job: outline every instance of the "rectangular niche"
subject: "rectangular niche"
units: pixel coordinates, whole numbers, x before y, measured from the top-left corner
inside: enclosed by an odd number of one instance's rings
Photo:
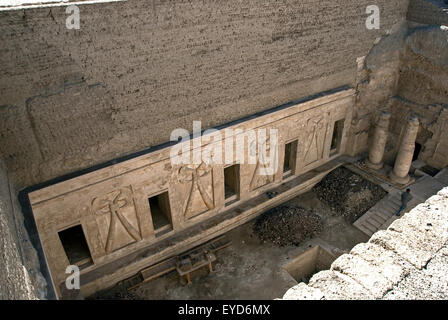
[[[70,265],[77,265],[81,269],[85,268],[93,264],[93,262],[89,248],[81,225],[77,225],[59,232],[58,231],[59,238],[61,242],[67,257],[69,261]]]
[[[335,256],[320,246],[318,245],[301,254],[292,261],[285,266],[285,270],[298,282],[303,282],[308,283],[308,282],[314,274],[324,270],[330,269],[331,265],[336,258]]]
[[[157,237],[163,234],[172,230],[172,222],[168,191],[162,193],[152,197],[148,198],[150,209],[151,214],[153,225]]]
[[[335,122],[331,142],[330,155],[333,155],[339,153],[341,145],[343,132],[344,129],[345,119],[342,119]]]
[[[283,175],[285,176],[289,176],[296,173],[295,172],[297,154],[298,140],[295,140],[286,144],[285,145],[285,152],[284,156]]]
[[[240,164],[235,164],[224,168],[224,181],[225,199],[226,205],[230,205],[229,204],[239,200],[240,186]]]

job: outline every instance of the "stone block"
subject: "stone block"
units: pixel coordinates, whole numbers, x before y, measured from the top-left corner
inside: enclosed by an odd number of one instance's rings
[[[382,270],[369,262],[357,256],[349,254],[344,254],[335,261],[332,265],[331,270],[337,271],[350,277],[365,288],[377,299],[383,297],[384,294],[393,287],[393,282],[385,277],[382,273]]]
[[[324,298],[324,294],[318,289],[309,286],[304,283],[301,283],[297,285],[288,290],[283,297],[283,300],[321,300]]]
[[[324,295],[325,299],[330,300],[356,300],[360,299],[363,300],[374,299],[374,296],[370,292],[355,281],[349,277],[338,272],[334,271],[323,271],[316,274],[311,278],[309,282],[309,286],[320,290]]]
[[[380,246],[373,243],[362,243],[355,246],[350,253],[355,256],[359,256],[366,261],[375,266],[379,269],[381,274],[392,282],[397,283],[407,276],[415,267],[395,253]]]
[[[432,258],[424,269],[420,270],[415,270],[401,282],[395,286],[392,290],[385,295],[383,299],[390,300],[444,300],[448,299],[448,275],[447,271],[448,259],[448,248],[444,247]]]

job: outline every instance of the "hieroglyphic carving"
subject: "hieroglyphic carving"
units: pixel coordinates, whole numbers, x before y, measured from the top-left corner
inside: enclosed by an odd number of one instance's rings
[[[180,183],[185,184],[191,183],[191,185],[183,211],[186,218],[190,218],[200,214],[206,211],[214,208],[213,190],[212,167],[203,162],[200,164],[191,164],[181,167],[178,172],[178,178]],[[208,178],[208,183],[205,187],[203,182],[200,178]],[[211,190],[208,193],[207,189]]]
[[[257,156],[257,162],[251,179],[250,186],[250,190],[252,191],[258,188],[268,184],[274,182],[274,175],[261,175],[259,170],[267,164],[266,158],[266,154],[271,152],[269,137],[263,140],[264,141],[259,141],[259,146],[262,150],[266,150],[266,153],[261,152],[261,153],[258,152],[257,147],[258,145],[256,141],[253,141],[250,146],[250,150],[251,154]],[[272,151],[275,152],[275,150]]]
[[[109,193],[102,197],[97,197],[92,200],[92,210],[95,216],[102,240],[106,253],[108,253],[134,242],[142,240],[134,205],[132,190],[128,187],[119,189]]]
[[[308,119],[307,124],[307,137],[305,141],[304,158],[304,164],[306,165],[321,159],[323,156],[325,137],[326,133],[327,121],[324,116],[321,115]]]

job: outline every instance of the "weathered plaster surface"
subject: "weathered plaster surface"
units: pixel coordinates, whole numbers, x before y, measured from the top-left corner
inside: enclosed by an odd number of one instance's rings
[[[0,129],[0,153],[19,189],[168,141],[172,130],[176,128],[191,130],[193,120],[201,120],[204,129],[212,127],[317,93],[345,85],[355,86],[357,73],[357,58],[366,56],[376,39],[405,19],[408,0],[376,0],[381,12],[381,30],[366,30],[365,23],[367,18],[366,7],[372,3],[368,0],[279,1],[239,0],[222,1],[184,0],[164,1],[129,0],[125,2],[94,4],[80,7],[81,25],[79,30],[67,30],[65,7],[34,9],[0,12],[0,116],[3,120]]]

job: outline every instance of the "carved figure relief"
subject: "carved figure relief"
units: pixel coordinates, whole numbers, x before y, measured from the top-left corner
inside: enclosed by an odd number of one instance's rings
[[[250,190],[252,191],[258,188],[268,184],[274,182],[274,175],[264,175],[260,174],[260,168],[265,167],[267,162],[266,159],[266,153],[272,152],[271,151],[269,138],[264,139],[266,140],[260,142],[260,147],[267,151],[265,153],[258,154],[257,145],[256,141],[253,141],[250,146],[251,155],[257,155],[257,163],[251,179],[250,186]]]
[[[322,159],[326,132],[327,122],[325,116],[318,116],[308,119],[306,129],[307,127],[307,133],[305,142],[304,155],[304,165],[307,165],[316,161]]]
[[[204,212],[214,208],[213,184],[212,171],[212,167],[203,162],[200,164],[192,164],[186,165],[180,168],[178,174],[178,179],[181,184],[191,184],[183,210],[185,218],[190,218],[198,215]]]
[[[132,191],[129,186],[109,193],[102,197],[97,197],[92,200],[92,208],[106,253],[109,253],[142,239],[135,210]]]

